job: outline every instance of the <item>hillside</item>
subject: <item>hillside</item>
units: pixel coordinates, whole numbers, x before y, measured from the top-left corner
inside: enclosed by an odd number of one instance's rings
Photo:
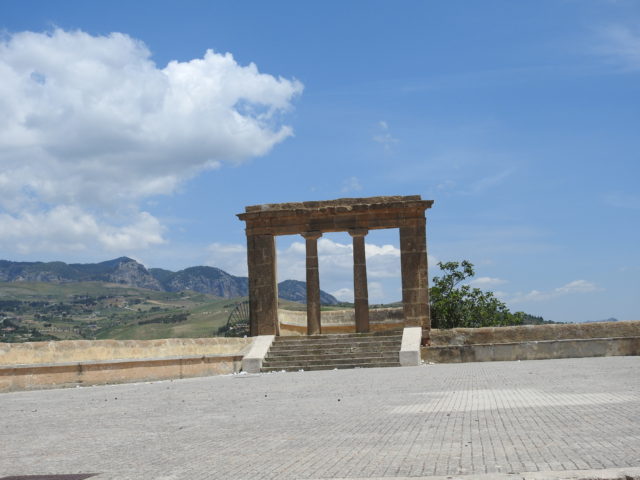
[[[62,283],[0,282],[0,342],[18,342],[75,339],[120,339],[191,338],[209,337],[216,335],[219,329],[226,324],[233,309],[247,297],[225,299],[206,294],[191,292],[166,292],[104,282],[72,282]],[[280,299],[280,307],[298,309],[305,306]]]
[[[150,269],[149,272],[161,286],[163,291],[172,292],[176,292],[188,290],[214,295],[223,298],[231,298],[245,296],[248,294],[248,279],[245,277],[236,277],[218,268],[205,266],[197,266],[175,272],[159,269]]]
[[[154,268],[148,270],[145,266],[128,257],[122,257],[111,260],[92,264],[67,264],[63,262],[14,262],[0,259],[0,281],[9,282],[37,282],[61,284],[79,282],[105,282],[164,292],[192,291],[222,298],[234,298],[248,295],[248,278],[232,275],[218,268],[206,266],[197,266],[174,272],[166,269]],[[279,284],[279,295],[280,299],[306,303],[306,286],[304,282],[292,280],[286,280]],[[328,305],[338,304],[337,298],[321,290],[321,303]]]

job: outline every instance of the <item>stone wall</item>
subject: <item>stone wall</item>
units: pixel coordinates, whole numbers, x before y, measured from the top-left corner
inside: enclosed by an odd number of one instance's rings
[[[241,354],[251,342],[251,338],[174,338],[155,340],[80,340],[18,343],[0,343],[0,366],[23,364],[41,364],[136,359],[144,359],[183,356],[196,356],[226,354]]]
[[[231,373],[240,371],[243,356],[250,348],[254,338],[204,338],[200,339],[127,340],[69,341],[0,344],[0,392],[70,386],[160,380]],[[640,321],[580,324],[527,326],[468,329],[431,330],[432,346],[420,349],[423,361],[440,363],[476,361],[500,361],[619,355],[640,355]],[[321,312],[323,333],[345,333],[354,331],[355,318],[353,310]],[[403,309],[380,309],[371,311],[371,330],[387,330],[401,328],[403,323]],[[303,335],[306,331],[306,312],[279,310],[281,333],[287,335]]]
[[[432,345],[421,349],[422,360],[426,362],[441,363],[454,363],[465,362],[531,360],[607,356],[631,356],[640,355],[640,320],[627,322],[604,322],[584,324],[550,325],[487,328],[469,329],[431,330]]]
[[[432,346],[510,343],[530,341],[538,341],[599,338],[624,337],[640,336],[640,321],[625,321],[623,322],[606,322],[571,324],[530,325],[505,327],[462,328],[446,329],[432,329],[431,334]]]
[[[135,340],[123,341],[114,340],[39,342],[12,344],[0,344],[0,392],[84,385],[92,385],[172,379],[233,373],[240,371],[243,354],[252,346],[253,338],[205,338],[201,339],[170,339],[139,341]]]
[[[481,344],[425,347],[421,349],[422,360],[429,363],[456,363],[494,361],[510,361],[594,357],[617,356],[640,356],[640,337],[616,337],[614,338],[607,338],[552,340],[511,343]]]
[[[352,308],[346,310],[333,310],[321,311],[321,326],[323,334],[355,333],[355,312]],[[402,308],[386,308],[382,309],[371,309],[369,312],[370,331],[398,330],[403,328],[404,324],[404,316]],[[306,335],[307,331],[307,315],[305,311],[299,311],[279,309],[278,314],[281,335]]]

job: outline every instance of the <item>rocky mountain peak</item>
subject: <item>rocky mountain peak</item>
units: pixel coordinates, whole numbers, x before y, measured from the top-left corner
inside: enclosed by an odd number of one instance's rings
[[[55,283],[93,281],[115,283],[154,290],[175,292],[189,290],[225,298],[248,296],[248,278],[234,276],[216,267],[204,266],[190,267],[176,272],[157,268],[148,269],[136,260],[124,256],[103,262],[90,264],[67,264],[63,262],[15,262],[0,260],[0,281],[17,282],[40,282]],[[279,283],[279,296],[283,299],[300,302],[306,302],[306,287],[304,282],[289,280]],[[337,300],[328,293],[321,291],[321,304],[336,304]]]
[[[164,290],[158,280],[152,276],[144,266],[136,261],[127,257],[120,257],[113,272],[108,275],[110,282],[130,285],[155,290]]]

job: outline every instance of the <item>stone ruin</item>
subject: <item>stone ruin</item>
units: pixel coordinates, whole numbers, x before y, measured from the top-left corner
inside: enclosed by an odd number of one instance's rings
[[[317,242],[324,232],[348,232],[353,239],[355,316],[356,332],[365,333],[370,331],[365,246],[365,237],[370,230],[379,229],[398,228],[400,232],[402,296],[405,327],[421,327],[423,344],[428,343],[431,323],[429,308],[428,274],[425,211],[433,205],[433,200],[422,200],[419,195],[409,196],[384,196],[364,198],[345,198],[333,200],[259,205],[246,207],[245,212],[237,215],[246,225],[249,285],[250,317],[250,336],[279,334],[275,236],[282,235],[300,234],[306,241],[307,335],[321,334],[320,297]]]

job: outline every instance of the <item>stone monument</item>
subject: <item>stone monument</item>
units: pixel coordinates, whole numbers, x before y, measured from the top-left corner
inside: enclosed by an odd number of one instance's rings
[[[432,206],[434,200],[422,200],[419,195],[409,196],[386,196],[363,198],[345,198],[333,200],[247,206],[244,212],[237,216],[246,223],[249,284],[250,316],[250,335],[279,335],[279,327],[277,315],[278,296],[277,289],[275,235],[301,234],[306,243],[307,329],[307,335],[321,334],[320,299],[317,241],[325,232],[348,232],[353,240],[355,314],[357,333],[369,332],[369,314],[365,249],[365,237],[370,229],[399,228],[400,234],[402,289],[404,321],[406,327],[421,327],[423,344],[429,341],[430,323],[425,211]]]

